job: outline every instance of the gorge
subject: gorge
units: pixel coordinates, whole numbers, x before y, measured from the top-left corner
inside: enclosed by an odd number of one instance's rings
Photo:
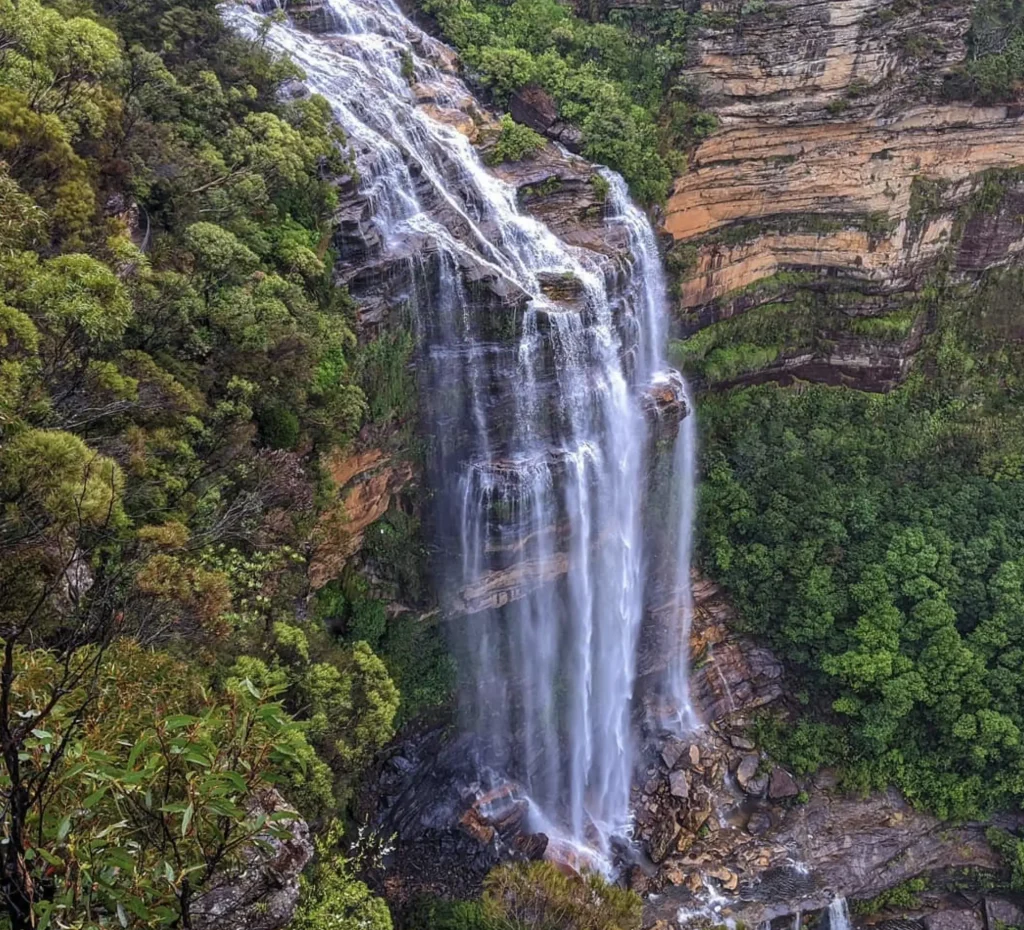
[[[428,930],[1008,930],[1024,923],[1024,2],[1003,0],[0,0],[0,929]]]

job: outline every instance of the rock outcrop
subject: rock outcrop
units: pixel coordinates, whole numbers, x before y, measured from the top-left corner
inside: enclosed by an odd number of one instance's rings
[[[195,898],[190,904],[190,925],[196,930],[279,930],[292,920],[299,898],[299,876],[314,854],[307,823],[297,816],[276,821],[275,826],[287,832],[289,836],[281,837],[268,833],[256,837],[243,853],[244,865],[239,869],[225,872],[214,885]],[[292,809],[276,791],[268,790],[255,800],[251,811],[268,815]]]
[[[703,5],[711,24],[696,41],[694,72],[722,127],[698,147],[669,199],[665,221],[680,274],[680,316],[685,334],[765,306],[785,304],[795,289],[814,304],[821,318],[818,345],[783,338],[776,361],[739,380],[800,377],[886,389],[906,375],[926,324],[891,341],[867,338],[850,321],[907,310],[926,276],[949,264],[960,279],[970,279],[988,268],[1016,261],[1024,245],[1024,227],[1010,211],[995,211],[985,201],[993,183],[1016,191],[1015,170],[1024,164],[1024,116],[1019,107],[984,107],[942,102],[940,89],[952,66],[963,60],[970,12],[965,4],[903,4],[882,0],[777,0],[768,4],[725,1]]]
[[[314,547],[308,570],[310,584],[314,591],[339,575],[343,566],[361,548],[367,528],[386,513],[394,496],[413,481],[414,469],[410,461],[397,459],[376,448],[371,448],[347,456],[336,452],[327,457],[324,466],[336,489],[337,502],[324,513],[314,534]]]

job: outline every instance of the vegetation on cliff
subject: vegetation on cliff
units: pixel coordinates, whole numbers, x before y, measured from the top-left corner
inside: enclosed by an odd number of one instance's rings
[[[778,751],[802,772],[824,764],[841,764],[849,784],[866,789],[897,784],[911,799],[945,816],[970,817],[1024,798],[1024,677],[1020,673],[1024,631],[1024,482],[1019,403],[1024,365],[1011,296],[1020,292],[1021,272],[994,272],[981,292],[950,287],[926,295],[939,321],[916,375],[892,395],[877,395],[821,386],[804,386],[798,391],[766,386],[706,397],[701,404],[705,473],[702,496],[705,567],[727,583],[750,630],[767,639],[789,662],[807,714],[798,727],[766,733]]]
[[[591,22],[574,14],[569,6],[556,0],[517,0],[510,4],[478,0],[425,0],[421,6],[439,22],[445,38],[460,50],[466,64],[504,105],[513,93],[533,83],[542,87],[557,103],[560,117],[583,131],[583,155],[622,173],[637,198],[647,204],[665,200],[671,180],[684,167],[686,150],[715,127],[714,117],[698,108],[696,88],[680,74],[686,55],[687,35],[700,22],[699,15],[680,10],[617,12],[606,22]]]
[[[967,61],[947,78],[945,90],[949,97],[974,100],[986,104],[1016,101],[1024,84],[1024,7],[1014,0],[982,0],[973,7],[970,35],[970,53]]]
[[[346,147],[323,99],[285,91],[298,69],[224,28],[213,0],[0,1],[0,775],[0,922],[15,928],[82,925],[191,926],[200,918],[203,894],[265,844],[286,837],[296,815],[264,805],[277,791],[323,834],[320,857],[336,860],[330,877],[308,882],[303,926],[325,926],[315,915],[358,904],[360,926],[389,927],[388,913],[342,865],[338,829],[354,780],[376,748],[393,735],[402,699],[395,678],[415,692],[432,667],[416,645],[364,632],[324,609],[303,617],[309,591],[305,564],[320,515],[337,494],[319,468],[320,453],[348,447],[360,427],[382,428],[408,416],[407,339],[360,347],[353,334],[353,306],[331,279],[330,222],[337,196],[330,180],[350,172]],[[442,701],[443,680],[414,701]],[[361,611],[380,609],[364,590]]]

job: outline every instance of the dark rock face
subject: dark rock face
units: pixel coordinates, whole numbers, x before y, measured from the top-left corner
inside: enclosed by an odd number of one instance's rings
[[[373,822],[384,835],[396,835],[395,850],[388,862],[380,889],[399,907],[421,893],[442,893],[465,899],[477,895],[486,872],[503,860],[543,859],[548,846],[548,838],[527,828],[527,801],[516,783],[490,774],[481,761],[487,754],[478,739],[466,734],[453,738],[446,728],[436,728],[393,745],[379,763],[359,803],[360,814]]]
[[[299,875],[313,856],[313,847],[306,822],[297,818],[280,821],[277,825],[290,831],[291,837],[283,840],[268,834],[260,839],[268,848],[258,848],[254,843],[245,852],[245,866],[240,871],[223,875],[215,885],[193,900],[190,910],[191,924],[195,930],[279,930],[291,920],[299,899]],[[276,791],[267,791],[256,800],[254,809],[268,815],[291,808]]]
[[[531,84],[512,94],[509,100],[509,110],[513,119],[530,127],[573,152],[579,152],[583,142],[583,135],[577,128],[559,118],[555,102],[547,92],[537,85]]]

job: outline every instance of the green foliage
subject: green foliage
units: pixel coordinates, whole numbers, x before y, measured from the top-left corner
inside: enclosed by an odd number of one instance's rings
[[[516,0],[508,5],[485,0],[425,0],[422,7],[437,18],[447,39],[457,46],[466,62],[504,106],[512,93],[534,83],[549,93],[556,103],[561,117],[579,127],[584,136],[583,153],[592,160],[604,163],[623,174],[637,199],[650,203],[665,200],[673,172],[681,169],[681,153],[716,128],[714,118],[698,109],[695,88],[679,77],[685,58],[689,33],[697,17],[680,10],[615,11],[611,23],[593,23],[576,16],[569,5],[553,0]],[[507,158],[521,157],[527,137],[521,133]]]
[[[445,900],[428,898],[416,902],[405,920],[409,930],[492,930],[493,924],[482,901]]]
[[[355,877],[355,872],[361,863],[359,858],[352,859],[339,853],[336,847],[341,837],[341,830],[333,825],[316,844],[317,862],[302,876],[298,908],[289,926],[293,930],[392,930],[392,921],[386,903],[372,894],[365,884]]]
[[[800,771],[839,763],[850,786],[864,789],[896,784],[915,802],[947,816],[973,816],[1024,798],[1023,679],[1017,672],[1024,631],[1020,624],[1024,550],[1024,499],[1015,397],[1020,392],[1021,349],[1004,338],[1017,274],[996,273],[979,295],[946,294],[938,311],[940,326],[930,343],[934,367],[931,382],[918,378],[887,397],[810,385],[795,393],[768,386],[706,397],[701,404],[705,478],[701,490],[703,562],[707,570],[727,584],[749,629],[766,639],[787,659],[798,682],[817,698],[798,725],[764,726],[764,743]]]
[[[866,916],[874,915],[887,910],[904,911],[912,910],[920,907],[920,900],[917,895],[928,888],[927,878],[914,878],[896,885],[873,898],[854,902],[852,909],[855,914]]]
[[[292,410],[280,405],[271,405],[260,411],[258,415],[258,420],[261,434],[266,444],[275,449],[291,449],[295,447],[300,435],[301,425],[298,417]]]
[[[1009,872],[1009,885],[1011,890],[1017,892],[1024,891],[1024,839],[1000,828],[990,827],[986,832],[986,837],[990,843],[1001,855]]]
[[[32,783],[35,775],[50,770],[49,780],[29,812],[24,865],[52,892],[34,908],[41,926],[60,925],[85,918],[96,925],[112,914],[130,914],[137,927],[166,926],[186,912],[191,898],[201,892],[216,870],[240,866],[244,851],[258,837],[287,837],[293,813],[264,811],[251,803],[272,787],[276,773],[298,764],[305,739],[281,707],[248,684],[221,696],[205,691],[193,668],[125,641],[104,655],[88,647],[70,660],[79,672],[96,667],[95,684],[68,688],[24,742],[21,777]],[[63,674],[51,653],[41,650],[16,653],[14,706],[27,720],[46,706]],[[89,702],[82,690],[94,686],[97,695]],[[0,776],[1,789],[10,787],[9,772]]]
[[[49,525],[63,529],[79,526],[97,527],[119,523],[122,519],[121,500],[123,477],[118,465],[111,459],[92,450],[78,437],[67,432],[29,429],[16,434],[0,451],[0,500],[8,502],[3,517],[11,523],[37,527]]]
[[[400,330],[380,337],[364,347],[359,362],[362,388],[369,401],[369,417],[374,424],[384,425],[408,419],[415,411],[415,381],[409,365],[414,346],[411,334]]]
[[[545,139],[538,133],[526,126],[515,122],[509,114],[504,114],[500,122],[500,131],[494,144],[487,154],[487,163],[494,164],[510,161],[519,161],[535,153],[545,146]]]
[[[1017,98],[1024,80],[1024,10],[1014,0],[983,0],[972,8],[968,61],[948,77],[944,89],[948,97],[973,100],[983,103],[1007,102]]]
[[[336,630],[349,642],[364,640],[379,654],[401,696],[401,705],[394,721],[399,725],[430,709],[447,703],[454,690],[456,672],[454,662],[434,621],[416,616],[410,610],[389,618],[386,603],[370,592],[365,582],[357,576],[350,576],[344,586],[334,582],[319,593],[316,605],[316,613],[330,629]]]
[[[498,866],[485,878],[483,901],[488,926],[498,930],[621,930],[639,930],[642,904],[638,894],[609,883],[594,872],[582,875],[566,874],[551,862],[531,862],[526,864],[509,864]]]
[[[387,644],[383,604],[365,616],[357,637],[340,640],[300,609],[311,591],[305,556],[327,503],[318,492],[318,459],[350,444],[369,418],[381,429],[408,418],[415,404],[408,333],[357,346],[354,302],[332,279],[329,246],[337,195],[330,177],[352,170],[346,142],[323,98],[286,99],[279,89],[301,71],[223,25],[215,0],[83,0],[74,3],[0,0],[0,576],[2,628],[0,691],[0,820],[3,923],[13,927],[186,925],[190,899],[232,872],[267,838],[286,835],[292,813],[260,813],[275,787],[317,827],[344,811],[355,780],[377,749],[393,735],[401,699],[386,662],[366,640]],[[303,926],[391,926],[385,909],[352,875],[356,866],[325,846],[303,897]],[[418,653],[394,665],[415,669],[439,647],[435,638],[408,647]]]

